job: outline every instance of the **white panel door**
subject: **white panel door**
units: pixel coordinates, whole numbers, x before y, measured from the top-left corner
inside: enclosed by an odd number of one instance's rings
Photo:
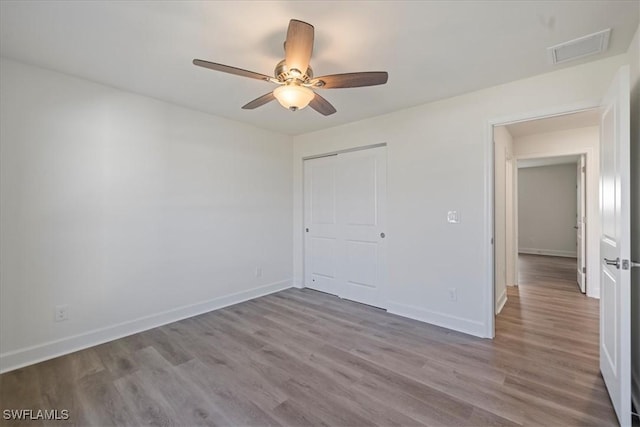
[[[631,374],[630,361],[631,357],[630,334],[631,321],[630,316],[630,271],[629,267],[630,247],[630,148],[629,69],[627,65],[618,72],[602,103],[600,150],[601,161],[600,194],[601,229],[600,246],[601,255],[600,268],[601,290],[600,313],[600,369],[620,424],[624,426],[631,425]]]
[[[341,242],[339,266],[339,295],[344,298],[379,307],[383,306],[380,292],[381,284],[384,280],[386,261],[385,209],[386,203],[386,146],[370,149],[350,152],[338,155],[338,212],[339,234]]]
[[[304,162],[304,201],[305,237],[304,252],[305,286],[314,289],[334,294],[343,298],[379,307],[384,307],[381,288],[386,276],[386,232],[385,227],[386,185],[386,147],[378,147],[309,160]]]
[[[586,293],[586,266],[585,257],[586,253],[585,248],[586,241],[585,236],[586,195],[586,167],[585,156],[581,154],[577,167],[577,208],[576,221],[577,243],[577,281],[582,293]]]
[[[336,187],[336,155],[321,158],[306,160],[304,164],[304,207],[305,239],[304,250],[305,268],[304,273],[306,287],[334,294],[338,293],[336,287],[338,240]]]

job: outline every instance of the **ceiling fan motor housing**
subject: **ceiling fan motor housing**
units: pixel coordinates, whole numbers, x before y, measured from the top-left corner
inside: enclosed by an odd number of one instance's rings
[[[274,71],[274,75],[277,80],[281,82],[285,82],[292,79],[296,79],[303,83],[307,82],[313,78],[313,70],[309,66],[304,74],[299,70],[294,69],[290,70],[287,66],[283,58],[276,66]]]

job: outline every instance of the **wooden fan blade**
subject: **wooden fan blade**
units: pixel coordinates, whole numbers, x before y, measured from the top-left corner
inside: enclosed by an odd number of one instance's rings
[[[261,80],[270,81],[271,77],[266,75],[242,69],[222,64],[215,63],[203,60],[198,59],[194,59],[193,62],[194,65],[202,67],[235,75]]]
[[[356,73],[347,73],[322,76],[312,79],[310,83],[312,84],[314,89],[319,88],[325,89],[338,88],[346,88],[370,86],[381,85],[387,83],[388,77],[388,72],[358,72]]]
[[[299,70],[301,74],[305,74],[309,65],[312,53],[314,40],[314,27],[306,22],[292,19],[289,24],[285,45],[285,62],[289,70],[295,69]]]
[[[336,110],[328,101],[318,94],[316,93],[314,97],[309,104],[309,106],[318,112],[326,116],[330,115],[336,112]]]
[[[241,108],[243,109],[254,109],[274,100],[276,98],[275,97],[272,92],[270,92],[257,98],[248,103]]]

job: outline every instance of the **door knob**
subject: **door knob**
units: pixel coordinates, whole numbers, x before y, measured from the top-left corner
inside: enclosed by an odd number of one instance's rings
[[[615,266],[618,270],[620,267],[620,259],[619,257],[614,260],[609,260],[611,259],[604,258],[605,263],[608,265],[610,265]]]

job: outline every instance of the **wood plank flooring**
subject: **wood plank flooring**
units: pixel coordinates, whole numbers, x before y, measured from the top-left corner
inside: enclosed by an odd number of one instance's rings
[[[445,426],[616,425],[615,416],[598,370],[598,301],[573,292],[541,286],[527,285],[508,289],[508,302],[498,319],[496,340],[479,339],[389,314],[383,311],[310,290],[292,289],[185,320],[5,374],[0,377],[0,408],[69,409],[70,421],[34,422],[27,425],[150,425],[303,426],[308,425],[361,426],[424,425]],[[3,425],[22,425],[14,421],[0,420]]]
[[[577,262],[575,258],[545,256],[541,255],[523,254],[518,255],[519,285],[534,286],[557,290],[563,290],[567,292],[580,292],[577,282]]]

